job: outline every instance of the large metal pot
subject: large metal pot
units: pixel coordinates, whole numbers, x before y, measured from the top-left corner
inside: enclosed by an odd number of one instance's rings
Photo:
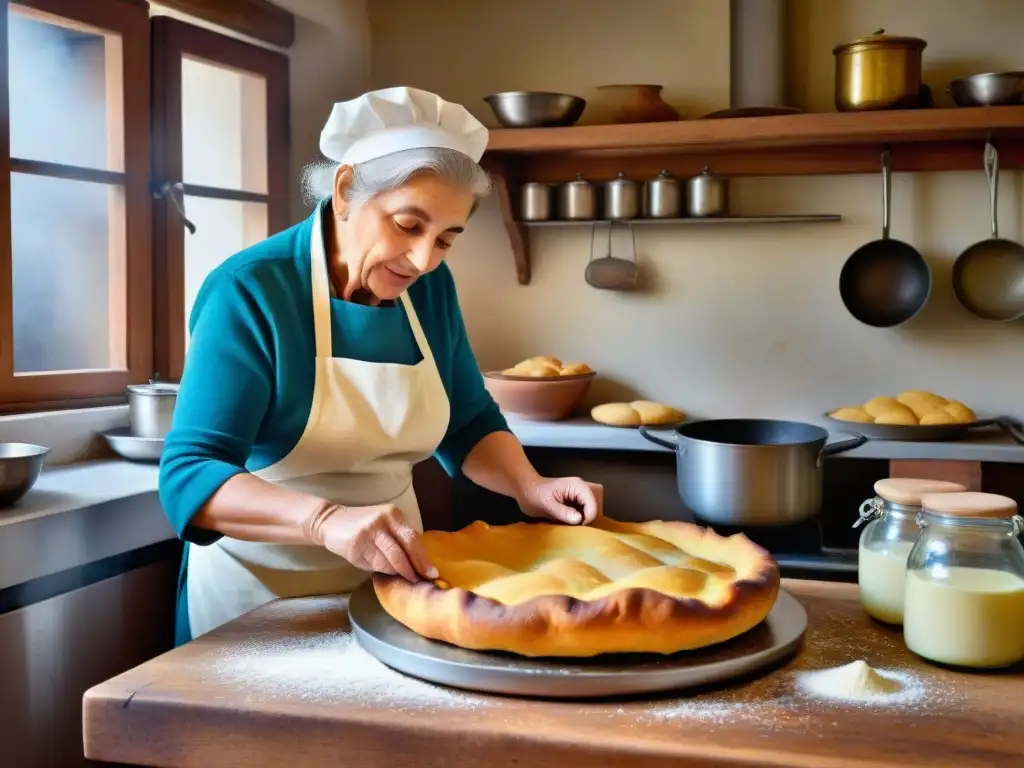
[[[675,429],[676,440],[666,440],[641,427],[641,434],[651,442],[676,451],[678,490],[684,505],[700,520],[713,524],[736,526],[744,525],[771,526],[789,525],[812,519],[820,513],[823,493],[822,462],[825,457],[855,448],[867,441],[863,435],[827,445],[828,431],[807,423],[758,419],[726,419],[691,422]]]
[[[173,413],[179,388],[178,384],[151,380],[148,384],[130,385],[128,389],[130,432],[134,437],[155,438],[163,438],[170,431]]]
[[[922,98],[922,59],[926,41],[918,38],[886,35],[880,28],[874,34],[834,48],[835,64],[835,106],[840,112],[913,108],[921,105]]]

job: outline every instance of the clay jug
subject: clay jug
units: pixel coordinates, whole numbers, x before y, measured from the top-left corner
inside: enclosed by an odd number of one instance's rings
[[[680,119],[679,113],[661,98],[662,85],[626,84],[623,85],[605,85],[596,87],[600,97],[601,115],[607,115],[606,122],[618,124],[672,121]]]

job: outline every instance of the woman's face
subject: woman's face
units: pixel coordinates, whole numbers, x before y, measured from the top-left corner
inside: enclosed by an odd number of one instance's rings
[[[333,203],[336,220],[336,236],[342,259],[349,269],[346,296],[360,287],[382,300],[396,299],[421,275],[434,270],[441,262],[459,234],[463,231],[474,204],[474,195],[469,191],[455,187],[429,174],[416,175],[402,186],[351,207],[344,200],[344,193],[351,181],[352,168],[342,166],[336,178]]]

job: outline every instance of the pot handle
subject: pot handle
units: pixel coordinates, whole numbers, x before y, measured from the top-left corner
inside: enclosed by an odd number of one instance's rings
[[[867,437],[856,433],[855,436],[849,439],[827,444],[821,450],[818,457],[818,466],[821,467],[823,458],[854,449],[862,445],[867,441]]]
[[[1018,423],[1008,417],[997,417],[994,421],[1005,435],[1009,436],[1014,442],[1020,445],[1024,445],[1024,431]]]
[[[640,425],[639,430],[640,434],[648,441],[674,452],[680,448],[679,444],[677,440],[667,440],[652,434],[652,430],[649,426]]]

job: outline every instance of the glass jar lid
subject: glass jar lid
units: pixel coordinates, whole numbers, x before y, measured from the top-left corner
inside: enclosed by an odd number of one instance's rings
[[[979,520],[1010,519],[1017,515],[1018,505],[1012,498],[997,494],[977,492],[927,494],[920,500],[923,511],[937,516],[955,518],[966,521]]]
[[[947,481],[910,478],[884,478],[877,481],[874,485],[874,490],[877,496],[885,501],[898,505],[920,507],[922,498],[927,495],[966,492],[967,488],[961,484]]]
[[[890,513],[898,518],[910,515],[916,515],[921,508],[921,498],[930,494],[940,495],[967,491],[964,485],[947,481],[910,478],[884,478],[877,481],[873,487],[876,496],[863,502],[859,509],[859,516],[852,526],[856,528],[869,521]]]

